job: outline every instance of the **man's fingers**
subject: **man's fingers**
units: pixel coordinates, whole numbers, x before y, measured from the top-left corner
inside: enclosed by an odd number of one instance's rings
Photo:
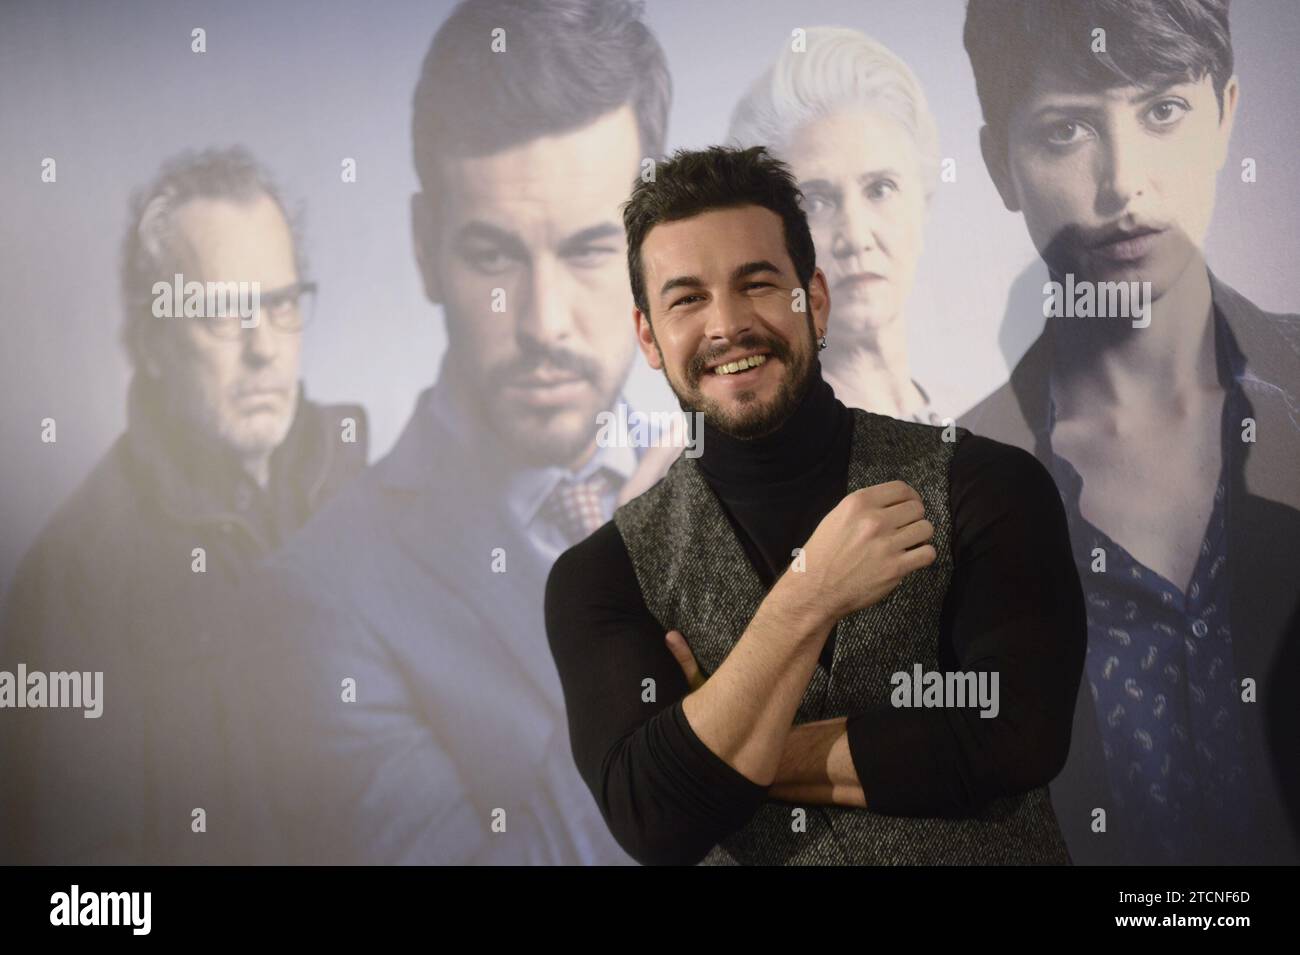
[[[900,571],[905,575],[928,566],[934,562],[938,554],[932,544],[925,544],[906,551],[900,557]]]
[[[885,508],[884,513],[890,527],[899,528],[904,527],[922,519],[925,513],[924,506],[919,497],[895,504]]]
[[[897,480],[865,488],[860,491],[872,506],[884,508],[911,500],[921,501],[919,493],[903,481]]]
[[[666,641],[671,652],[681,668],[691,689],[695,689],[704,682],[704,677],[689,647],[680,632],[673,630],[666,635]]]
[[[893,542],[902,548],[911,548],[930,541],[934,533],[934,528],[931,522],[925,519],[921,519],[901,528],[894,533]]]

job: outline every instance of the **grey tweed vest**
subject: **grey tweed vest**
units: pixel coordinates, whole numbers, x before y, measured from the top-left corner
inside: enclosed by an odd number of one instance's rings
[[[952,571],[949,468],[957,441],[942,441],[942,428],[897,420],[853,408],[855,419],[849,463],[848,492],[900,478],[918,491],[933,526],[937,560],[929,568],[909,575],[887,599],[840,620],[830,672],[818,663],[796,714],[796,724],[844,716],[890,703],[891,675],[920,663],[926,671],[939,670],[938,641],[941,609]],[[702,864],[1056,864],[1070,861],[1045,786],[1016,796],[998,798],[976,817],[956,819],[892,816],[849,807],[807,805],[805,831],[795,831],[792,805],[768,800],[746,825],[712,849]],[[682,455],[654,487],[616,510],[613,518],[628,551],[645,601],[665,632],[674,628],[683,633],[705,675],[715,672],[739,640],[767,592],[695,460]],[[958,441],[968,433],[956,428]]]

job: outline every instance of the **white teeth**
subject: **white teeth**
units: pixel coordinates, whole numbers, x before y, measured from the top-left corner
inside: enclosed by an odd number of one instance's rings
[[[768,355],[755,355],[722,365],[715,367],[715,373],[721,375],[732,374],[764,363],[767,359]]]

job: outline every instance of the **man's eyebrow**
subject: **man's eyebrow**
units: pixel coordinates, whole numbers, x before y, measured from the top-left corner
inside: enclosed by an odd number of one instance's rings
[[[783,271],[768,260],[755,260],[743,264],[734,269],[731,276],[733,282],[745,277],[761,272],[771,272],[781,275]]]
[[[676,276],[668,280],[664,283],[659,294],[661,298],[676,288],[687,287],[701,287],[704,283],[699,277],[692,275]]]
[[[564,252],[579,247],[604,240],[621,238],[624,234],[623,229],[613,223],[607,222],[590,226],[572,234],[561,243],[561,251]]]
[[[522,258],[527,258],[527,251],[518,236],[500,227],[478,220],[464,224],[456,233],[455,239],[457,246],[474,240],[491,243],[504,248]]]
[[[772,272],[782,276],[782,270],[771,262],[767,260],[754,260],[738,266],[731,272],[730,280],[734,282],[751,275],[762,272]],[[705,283],[698,276],[690,275],[684,275],[669,279],[663,285],[659,293],[661,297],[676,288],[683,287],[702,287]]]
[[[298,291],[302,285],[307,284],[301,280],[260,292],[260,297],[263,301],[277,297],[286,297]]]

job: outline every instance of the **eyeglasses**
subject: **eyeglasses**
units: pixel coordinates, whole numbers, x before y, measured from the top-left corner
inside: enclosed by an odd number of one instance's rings
[[[305,281],[260,294],[259,301],[261,314],[257,321],[267,321],[278,331],[284,333],[299,333],[310,321],[314,313],[317,286],[317,282]],[[245,330],[245,321],[237,314],[217,316],[206,316],[200,320],[206,330],[215,337],[224,340],[236,340]]]

